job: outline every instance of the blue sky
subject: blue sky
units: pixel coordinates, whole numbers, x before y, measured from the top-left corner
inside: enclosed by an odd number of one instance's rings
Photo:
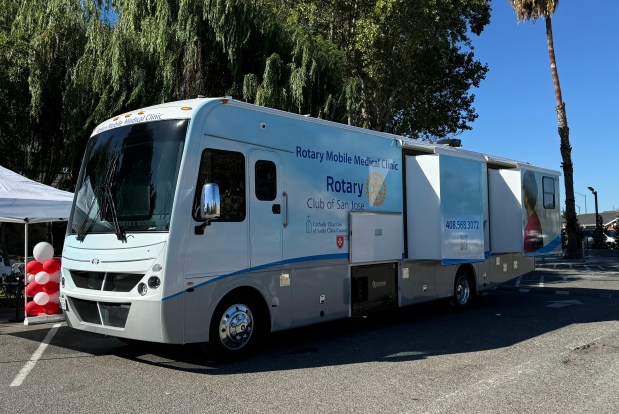
[[[577,213],[590,213],[595,213],[594,196],[586,187],[592,186],[598,193],[598,204],[600,212],[619,208],[619,91],[619,26],[616,21],[619,14],[619,0],[590,0],[586,1],[562,0],[552,18],[557,66],[567,114],[574,167],[574,187]],[[473,129],[460,135],[463,148],[527,162],[547,168],[562,171],[557,128],[556,104],[547,49],[544,21],[518,23],[508,0],[492,0],[491,22],[479,37],[472,36],[476,57],[489,66],[487,77],[475,91],[476,99],[474,105],[480,118],[470,125]],[[562,209],[564,209],[564,182],[561,178]]]

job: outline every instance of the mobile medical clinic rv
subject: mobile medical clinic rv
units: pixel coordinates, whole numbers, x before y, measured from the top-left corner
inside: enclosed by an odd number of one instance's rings
[[[60,301],[68,324],[74,328],[132,340],[172,343],[207,343],[214,355],[232,357],[246,353],[264,333],[450,297],[458,307],[467,307],[476,294],[534,269],[534,256],[546,253],[560,245],[558,172],[443,145],[433,144],[270,109],[225,98],[172,102],[123,114],[100,124],[90,136],[78,181],[63,252]]]

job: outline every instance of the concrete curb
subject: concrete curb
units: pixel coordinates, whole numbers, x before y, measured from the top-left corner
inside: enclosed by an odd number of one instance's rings
[[[65,322],[64,314],[58,314],[56,315],[33,316],[27,317],[24,320],[24,325],[28,326],[31,325],[47,323],[58,322]]]

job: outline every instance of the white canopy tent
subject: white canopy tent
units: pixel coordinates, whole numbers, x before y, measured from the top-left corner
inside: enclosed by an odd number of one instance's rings
[[[21,223],[25,225],[25,242],[24,267],[27,263],[28,251],[28,225],[34,223],[40,223],[62,221],[66,221],[70,213],[73,197],[73,193],[60,190],[29,179],[1,166],[0,167],[0,222]],[[25,279],[24,285],[28,283]]]
[[[60,190],[29,179],[1,166],[0,167],[0,221],[16,223],[36,223],[60,221],[66,221],[69,215],[73,198],[73,193]]]

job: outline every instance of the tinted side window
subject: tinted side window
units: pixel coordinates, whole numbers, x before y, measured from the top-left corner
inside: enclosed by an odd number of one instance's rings
[[[246,215],[245,176],[245,158],[242,153],[206,148],[202,154],[200,168],[197,181],[196,194],[194,199],[193,214],[194,219],[199,220],[199,215],[200,197],[203,185],[207,183],[214,183],[219,185],[221,206],[220,209],[220,218],[216,221],[232,221],[239,222],[244,220]]]
[[[255,193],[257,200],[267,201],[271,201],[275,199],[277,195],[277,190],[276,167],[272,161],[260,160],[255,163]]]
[[[543,207],[546,209],[555,209],[555,189],[554,180],[552,177],[548,177],[544,176],[542,179],[543,189]]]

